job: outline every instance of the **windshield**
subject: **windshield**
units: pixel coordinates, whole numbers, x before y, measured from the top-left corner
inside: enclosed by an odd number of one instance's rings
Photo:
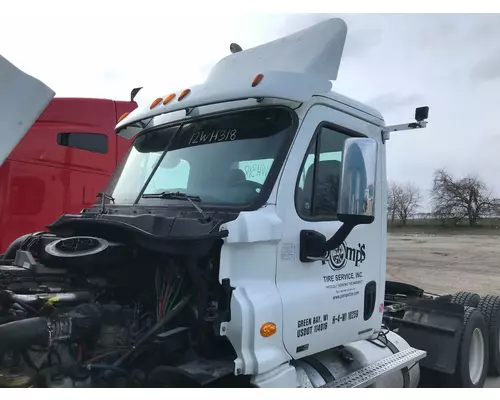
[[[221,204],[247,205],[254,202],[266,184],[271,185],[267,180],[272,167],[293,134],[293,119],[291,111],[284,108],[262,108],[235,112],[202,119],[182,125],[162,127],[146,132],[137,138],[112,180],[106,192],[114,197],[116,204],[142,204],[167,200],[151,199],[150,194],[179,192],[188,196],[196,196],[204,203]]]

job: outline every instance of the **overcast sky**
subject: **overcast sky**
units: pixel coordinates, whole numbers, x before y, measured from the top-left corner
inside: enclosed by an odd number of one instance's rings
[[[237,42],[245,49],[293,32],[333,16],[340,16],[346,20],[349,30],[344,56],[334,90],[372,105],[382,111],[388,125],[412,121],[415,107],[426,105],[431,106],[428,129],[395,133],[388,143],[388,176],[390,180],[415,182],[425,193],[429,188],[435,168],[445,167],[455,174],[477,173],[500,195],[500,142],[500,129],[494,121],[500,114],[500,15],[473,14],[391,15],[359,14],[339,15],[327,14],[255,15],[231,17],[225,15],[205,17],[194,15],[188,17],[138,18],[134,21],[96,16],[91,21],[87,18],[55,18],[52,22],[32,19],[30,29],[11,36],[17,20],[3,21],[0,27],[0,53],[20,68],[42,80],[54,89],[58,96],[99,97],[127,100],[132,87],[144,86],[144,90],[136,100],[140,102],[203,81],[213,64],[229,53],[229,43]]]

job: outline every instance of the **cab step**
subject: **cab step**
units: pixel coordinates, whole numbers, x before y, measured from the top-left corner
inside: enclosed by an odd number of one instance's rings
[[[405,350],[394,354],[336,380],[320,387],[323,388],[361,388],[369,386],[381,377],[396,370],[411,366],[427,356],[425,351],[412,348],[409,348]]]

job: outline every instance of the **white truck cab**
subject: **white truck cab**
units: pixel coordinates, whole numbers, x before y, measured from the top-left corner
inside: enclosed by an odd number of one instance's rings
[[[163,96],[123,117],[116,127],[117,134],[132,137],[144,130],[181,120],[187,122],[205,116],[254,112],[258,119],[260,110],[275,110],[266,117],[281,126],[270,134],[283,135],[283,154],[263,151],[249,160],[243,158],[232,166],[241,173],[242,184],[259,193],[266,192],[261,204],[241,212],[236,219],[219,226],[229,232],[222,248],[219,280],[229,279],[234,288],[231,304],[231,319],[220,327],[236,349],[235,374],[253,375],[260,386],[296,386],[297,372],[291,362],[334,349],[351,342],[380,336],[384,306],[386,245],[386,186],[385,143],[389,131],[381,114],[373,108],[331,91],[332,81],[336,79],[347,31],[344,20],[331,19],[289,36],[255,48],[230,55],[215,66],[204,84]],[[231,129],[222,123],[226,130],[194,132],[189,144],[207,148],[240,139],[238,129]],[[413,363],[426,353],[416,350],[406,363]],[[253,172],[266,171],[263,182],[256,180]],[[217,159],[207,160],[206,168],[210,169]],[[118,181],[118,190],[108,193],[115,198],[121,187]],[[190,191],[186,175],[186,184],[182,189]]]
[[[10,275],[0,278],[0,286],[6,288],[18,313],[28,304],[33,312],[53,306],[60,313],[34,318],[26,310],[26,319],[0,324],[0,369],[4,351],[29,348],[36,342],[53,351],[53,342],[64,344],[56,349],[62,362],[45,373],[45,386],[61,385],[50,375],[53,368],[69,387],[77,383],[62,361],[68,359],[88,374],[88,386],[102,383],[103,375],[108,385],[156,386],[203,386],[218,385],[265,387],[418,387],[421,366],[455,387],[482,387],[488,370],[500,369],[499,347],[489,347],[489,333],[497,329],[493,315],[500,314],[500,299],[465,292],[436,298],[411,285],[386,281],[387,204],[386,143],[393,131],[426,127],[428,107],[417,108],[415,122],[387,127],[380,112],[332,91],[348,30],[341,19],[330,19],[284,38],[244,51],[232,44],[232,54],[215,65],[204,84],[167,93],[121,117],[115,133],[135,140],[96,205],[75,215],[64,215],[48,227],[48,231],[12,244],[9,254],[16,254],[15,260],[0,260],[0,273],[7,269]],[[12,286],[11,276],[29,271],[38,277],[34,288]],[[125,348],[119,355],[107,355],[102,342]],[[88,348],[88,357],[60,349]],[[39,284],[55,274],[59,283]],[[28,326],[34,326],[28,335],[16,335]],[[110,357],[107,362],[93,363],[96,358]],[[51,90],[43,90],[47,101]],[[1,114],[9,123],[16,120]]]

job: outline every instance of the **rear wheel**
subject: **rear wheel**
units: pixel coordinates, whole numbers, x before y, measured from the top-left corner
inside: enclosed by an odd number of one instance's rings
[[[452,303],[461,304],[465,306],[473,307],[477,307],[481,299],[479,295],[477,293],[469,292],[458,292],[454,294],[453,293],[451,300]]]
[[[478,306],[478,308],[482,314],[488,326],[489,334],[489,374],[492,376],[500,376],[500,296],[485,295],[481,300]]]
[[[479,310],[472,307],[465,307],[464,326],[460,344],[456,370],[454,374],[450,377],[450,387],[479,388],[483,387],[486,379],[489,365],[488,326],[483,316]]]

